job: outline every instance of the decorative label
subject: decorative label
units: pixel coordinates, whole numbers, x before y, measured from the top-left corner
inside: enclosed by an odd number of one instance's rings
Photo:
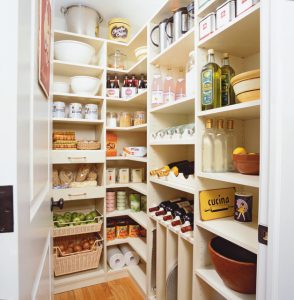
[[[120,90],[119,88],[108,88],[106,91],[107,97],[119,98],[119,94]]]
[[[213,80],[213,71],[211,70],[207,70],[203,72],[202,72],[201,76],[202,88],[202,93],[201,97],[202,105],[212,105],[213,103]]]
[[[235,215],[234,214],[235,187],[231,188],[217,189],[212,190],[202,191],[199,194],[200,209],[201,219],[207,221],[205,220],[209,220],[227,217]]]
[[[124,98],[125,99],[133,97],[136,93],[137,92],[137,88],[135,87],[122,87],[122,96],[121,94],[122,98]]]
[[[163,98],[163,91],[152,91],[152,104],[162,104],[164,103]]]
[[[128,34],[128,29],[125,27],[121,25],[122,26],[114,26],[111,31],[111,34],[114,39],[117,38],[127,38]]]
[[[236,193],[235,196],[235,207],[234,218],[236,221],[243,222],[251,222],[252,220],[252,212],[253,200],[253,196],[250,194],[246,194]]]

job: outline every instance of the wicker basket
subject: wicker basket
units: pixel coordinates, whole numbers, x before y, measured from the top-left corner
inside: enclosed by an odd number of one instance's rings
[[[103,217],[100,212],[96,210],[98,214],[98,216],[94,218],[94,219],[96,223],[93,223],[87,224],[87,221],[81,221],[81,225],[71,226],[69,226],[69,225],[73,224],[73,222],[67,223],[64,225],[68,225],[64,227],[55,227],[54,226],[52,235],[55,237],[66,236],[83,234],[95,232],[100,232],[102,227],[103,221]],[[90,212],[90,210],[74,210],[77,212],[86,214]],[[58,221],[54,221],[54,224],[58,224]],[[55,213],[57,214],[55,215],[63,215],[61,214]],[[66,212],[65,210],[64,213]]]
[[[59,276],[63,275],[82,271],[91,269],[98,268],[99,263],[101,256],[103,246],[102,242],[102,238],[97,234],[89,235],[85,237],[96,238],[95,242],[90,250],[72,253],[73,254],[66,254],[62,253],[59,247],[60,243],[71,240],[71,241],[76,240],[72,237],[56,238],[54,240],[54,270],[55,276]]]
[[[97,141],[93,140],[81,140],[83,141],[78,141],[77,144],[77,149],[80,150],[97,150],[101,149],[101,143]]]

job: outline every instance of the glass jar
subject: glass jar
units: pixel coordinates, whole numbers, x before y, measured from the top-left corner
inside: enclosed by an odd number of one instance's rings
[[[124,54],[119,51],[121,50],[116,50],[116,51],[108,56],[108,67],[116,69],[124,70],[128,69],[126,67],[126,60],[127,56]]]
[[[134,115],[134,123],[135,127],[137,125],[145,124],[146,122],[146,118],[145,111],[136,111]]]
[[[107,120],[106,124],[107,122],[106,126],[110,128],[114,128],[117,127],[117,123],[118,117],[117,113],[113,112],[108,112],[107,115]]]
[[[119,123],[120,127],[128,127],[132,126],[132,114],[128,112],[121,112],[120,114],[120,118]]]

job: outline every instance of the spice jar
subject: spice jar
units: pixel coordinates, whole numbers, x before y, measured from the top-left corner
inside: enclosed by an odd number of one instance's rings
[[[136,111],[134,115],[134,123],[135,127],[137,125],[145,124],[146,123],[145,112],[146,111]]]
[[[132,117],[131,113],[125,112],[121,112],[120,115],[120,119],[119,121],[120,127],[130,127],[132,124]]]
[[[106,120],[107,125],[105,126],[112,128],[117,127],[117,121],[118,117],[117,113],[113,112],[108,112],[107,115],[107,122]]]

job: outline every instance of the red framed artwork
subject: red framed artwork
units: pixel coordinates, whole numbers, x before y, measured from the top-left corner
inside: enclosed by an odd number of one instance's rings
[[[50,74],[51,40],[51,7],[50,0],[39,0],[39,49],[38,53],[39,59],[39,83],[48,99],[49,96],[50,86]]]

